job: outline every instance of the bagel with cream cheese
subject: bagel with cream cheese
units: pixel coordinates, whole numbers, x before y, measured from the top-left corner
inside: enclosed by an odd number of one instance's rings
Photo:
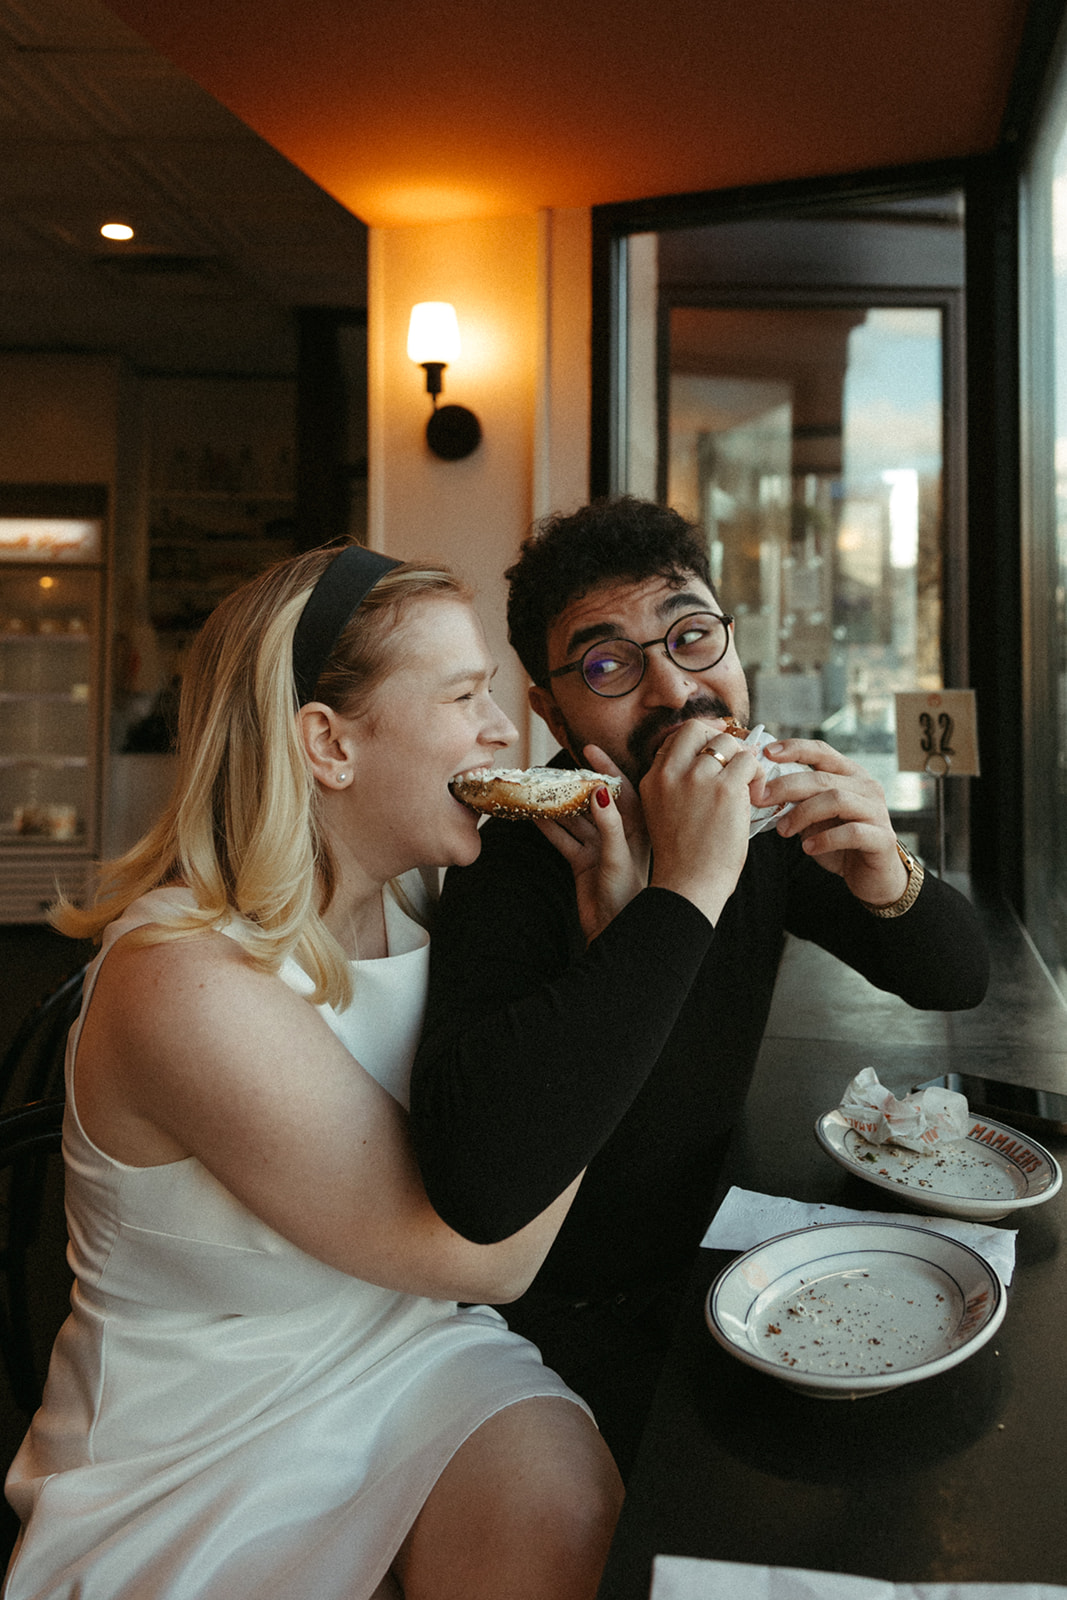
[[[621,779],[586,769],[567,770],[548,767],[535,767],[526,769],[483,768],[466,772],[453,779],[449,787],[455,797],[478,812],[510,820],[558,819],[588,812],[596,789],[605,788],[617,799],[621,790]]]

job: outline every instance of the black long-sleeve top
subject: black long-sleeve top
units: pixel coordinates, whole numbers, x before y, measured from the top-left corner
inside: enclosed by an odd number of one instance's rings
[[[715,927],[688,900],[666,889],[644,889],[588,947],[581,931],[571,868],[531,824],[488,821],[478,861],[447,873],[432,939],[428,1011],[411,1085],[411,1131],[428,1195],[440,1215],[463,1236],[484,1243],[506,1238],[546,1207],[584,1167],[587,1175],[535,1284],[565,1296],[595,1296],[663,1278],[686,1263],[703,1233],[719,1169],[755,1067],[786,932],[818,942],[880,987],[923,1009],[962,1010],[980,1003],[988,982],[988,955],[973,909],[964,897],[928,874],[915,905],[899,919],[876,919],[829,873],[771,830],[753,839],[739,883]]]

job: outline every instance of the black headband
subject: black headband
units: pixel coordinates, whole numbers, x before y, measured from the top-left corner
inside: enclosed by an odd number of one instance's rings
[[[352,543],[342,549],[323,571],[308,599],[296,625],[292,648],[294,681],[299,705],[303,706],[311,700],[320,675],[343,629],[368,593],[389,570],[402,564],[399,560]]]

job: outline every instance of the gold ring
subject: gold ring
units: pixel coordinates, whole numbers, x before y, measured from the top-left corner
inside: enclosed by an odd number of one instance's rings
[[[702,753],[711,755],[724,769],[729,763],[727,758],[710,745],[704,747]]]

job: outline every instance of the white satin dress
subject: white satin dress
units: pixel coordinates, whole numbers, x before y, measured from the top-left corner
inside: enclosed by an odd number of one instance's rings
[[[488,1307],[467,1309],[374,1286],[321,1263],[260,1222],[193,1158],[145,1169],[124,1165],[97,1150],[78,1123],[74,1070],[78,1036],[99,967],[116,939],[136,925],[161,919],[158,890],[113,923],[87,978],[85,1002],[68,1047],[65,1150],[70,1261],[76,1275],[71,1312],[56,1341],[42,1404],[7,1477],[6,1494],[23,1524],[3,1589],[5,1600],[357,1600],[373,1596],[438,1476],[462,1442],[495,1412],[526,1397],[559,1396],[583,1404]],[[322,1007],[325,1020],[367,1070],[403,1104],[425,995],[428,942],[425,932],[389,903],[389,956],[355,965],[356,999],[342,1015]],[[312,989],[306,975],[290,961],[280,977],[300,993]]]

